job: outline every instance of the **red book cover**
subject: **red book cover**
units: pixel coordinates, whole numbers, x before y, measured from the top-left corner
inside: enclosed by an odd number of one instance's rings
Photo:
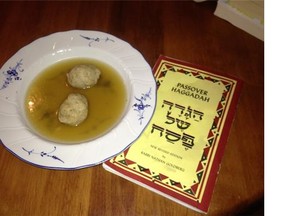
[[[222,74],[203,67],[196,66],[190,63],[164,56],[160,56],[153,69],[157,87],[157,101],[155,111],[152,118],[141,136],[126,150],[103,164],[105,169],[181,204],[197,211],[207,213],[216,181],[225,147],[236,109],[242,86],[242,81],[231,76]]]

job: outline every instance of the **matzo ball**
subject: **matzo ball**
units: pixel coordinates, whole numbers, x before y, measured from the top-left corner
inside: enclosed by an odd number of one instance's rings
[[[73,93],[68,95],[68,96],[65,100],[60,106],[58,114],[58,118],[60,122],[73,126],[76,126],[83,122],[87,117],[88,115],[88,102],[85,96],[82,95],[77,93]]]
[[[89,88],[95,85],[97,82],[99,78],[101,73],[99,69],[92,65],[77,65],[68,73],[67,74],[68,83],[72,86],[76,88],[84,89]]]

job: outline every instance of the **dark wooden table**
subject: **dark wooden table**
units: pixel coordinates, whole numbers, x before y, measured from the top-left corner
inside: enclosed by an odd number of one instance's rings
[[[7,1],[0,3],[0,65],[4,64],[11,56],[21,48],[36,39],[55,32],[70,30],[74,29],[103,31],[114,35],[126,41],[141,52],[152,68],[157,58],[161,54],[204,66],[236,76],[244,81],[244,86],[233,125],[231,129],[211,203],[209,215],[232,215],[263,214],[264,190],[264,42],[259,40],[219,18],[213,15],[217,2],[196,3],[192,1],[174,2],[153,2],[110,1],[106,2],[80,1],[53,2],[49,1],[32,2],[23,2]],[[38,168],[28,164],[15,157],[0,144],[0,215],[110,215],[199,215],[199,214],[150,191],[106,171],[101,166],[97,166],[73,171],[57,171]]]

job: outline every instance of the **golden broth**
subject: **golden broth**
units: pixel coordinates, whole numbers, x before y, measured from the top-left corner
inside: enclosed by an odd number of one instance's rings
[[[125,85],[119,74],[110,66],[102,62],[90,59],[82,59],[76,58],[59,62],[49,67],[39,74],[31,83],[26,94],[25,103],[25,110],[27,118],[33,129],[44,138],[57,142],[66,143],[77,143],[87,141],[93,139],[102,135],[111,129],[120,119],[124,111],[127,100],[127,95]],[[77,126],[71,126],[61,123],[58,119],[58,110],[61,104],[67,97],[71,93],[79,93],[86,96],[89,105],[88,116],[84,122]],[[96,85],[88,89],[79,89],[71,87],[67,81],[66,75],[72,68],[79,64],[92,64],[100,69],[101,75]]]

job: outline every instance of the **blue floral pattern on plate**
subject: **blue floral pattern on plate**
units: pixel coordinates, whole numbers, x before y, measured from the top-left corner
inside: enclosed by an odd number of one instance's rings
[[[22,69],[22,61],[24,59],[19,60],[14,67],[8,67],[10,68],[6,71],[2,72],[5,77],[4,82],[1,87],[0,90],[7,88],[8,86],[16,80],[21,80],[20,73],[24,71],[24,69]]]
[[[63,163],[65,162],[58,157],[54,155],[51,154],[56,151],[56,146],[54,146],[54,149],[50,152],[45,152],[43,151],[39,152],[35,152],[34,149],[30,150],[26,150],[23,146],[22,148],[24,151],[28,153],[28,155],[34,154],[38,155],[42,157],[46,157],[51,158],[55,160],[57,160]]]
[[[151,100],[151,87],[148,92],[144,94],[141,95],[141,97],[134,97],[136,101],[137,102],[133,104],[134,110],[139,114],[137,114],[140,125],[142,125],[142,121],[144,118],[145,110],[151,106],[148,102],[148,100]]]
[[[96,37],[91,37],[80,35],[81,37],[89,41],[90,41],[88,45],[90,48],[94,42],[100,42],[102,41],[106,42],[110,41],[111,42],[116,42],[108,37],[104,38]]]

